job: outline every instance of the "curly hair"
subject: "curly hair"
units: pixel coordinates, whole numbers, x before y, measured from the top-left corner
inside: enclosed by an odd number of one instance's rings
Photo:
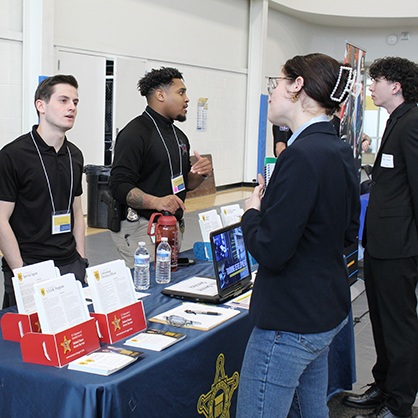
[[[407,59],[398,57],[386,57],[384,58],[378,59],[373,62],[369,69],[369,74],[372,79],[383,78],[391,82],[398,82],[401,84],[402,94],[406,103],[418,103],[418,65],[415,63]]]
[[[340,105],[345,101],[349,92],[345,90],[348,81],[349,81],[347,72],[343,72],[339,78],[340,68],[341,64],[331,57],[327,55],[318,53],[314,53],[303,56],[296,56],[286,62],[282,70],[285,75],[295,80],[300,76],[304,78],[304,84],[303,88],[307,95],[316,101],[324,108],[327,115],[331,115],[340,109]],[[336,87],[335,96],[341,98],[338,102],[330,98],[331,94]]]
[[[149,99],[152,94],[157,90],[173,84],[173,79],[179,79],[184,80],[181,72],[174,68],[166,67],[161,67],[161,69],[153,69],[149,72],[142,78],[138,82],[137,86],[139,91],[141,95]]]

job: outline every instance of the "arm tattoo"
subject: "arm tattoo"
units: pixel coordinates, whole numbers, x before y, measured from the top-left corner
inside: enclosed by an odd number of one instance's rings
[[[134,209],[151,209],[151,196],[148,195],[137,188],[134,188],[127,194],[126,201],[128,205],[129,206]]]

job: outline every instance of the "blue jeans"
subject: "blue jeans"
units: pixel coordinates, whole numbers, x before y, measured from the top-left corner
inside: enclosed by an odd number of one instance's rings
[[[334,337],[348,321],[347,317],[339,326],[328,332],[313,334],[299,334],[262,329],[254,327],[247,346],[242,366],[238,393],[237,418],[323,418],[328,417],[327,396],[328,372],[328,355],[329,347]]]

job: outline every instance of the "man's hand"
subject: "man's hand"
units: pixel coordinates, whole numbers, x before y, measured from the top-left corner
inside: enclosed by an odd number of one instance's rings
[[[197,160],[197,161],[191,168],[191,173],[200,175],[207,176],[211,175],[213,170],[212,165],[208,158],[204,157],[205,158],[201,157],[197,151],[194,151],[194,155],[196,156]]]
[[[184,211],[186,210],[184,203],[178,196],[174,195],[170,195],[159,197],[148,194],[137,188],[133,188],[128,194],[126,200],[127,205],[132,208],[137,210],[142,209],[149,209],[159,211],[168,211],[173,214],[180,208]]]
[[[173,214],[180,208],[185,212],[186,210],[184,203],[178,196],[174,195],[169,195],[159,198],[154,196],[153,201],[155,198],[154,206],[155,204],[155,209],[160,212],[163,211],[168,211]]]

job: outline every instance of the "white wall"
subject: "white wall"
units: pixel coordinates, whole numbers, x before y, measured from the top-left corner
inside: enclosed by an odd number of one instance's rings
[[[0,8],[0,54],[1,58],[0,63],[0,148],[4,145],[21,134],[22,102],[22,16],[22,0],[2,0]]]
[[[112,58],[116,57],[116,62],[130,60],[144,60],[148,69],[157,68],[166,65],[177,67],[184,75],[190,101],[187,122],[178,125],[188,135],[192,148],[202,153],[212,153],[216,173],[215,177],[217,186],[243,182],[245,122],[247,50],[248,40],[248,2],[241,0],[210,0],[203,2],[188,0],[174,2],[170,0],[118,0],[117,10],[112,0],[74,0],[70,9],[64,0],[56,0],[55,5],[55,38],[56,48],[87,54],[92,52]],[[122,104],[125,109],[130,106],[135,115],[142,113],[144,107],[139,107],[138,92],[130,77],[129,83],[116,72],[116,84],[119,90],[131,90],[135,95]],[[208,128],[206,132],[197,132],[197,100],[202,97],[209,99]],[[87,163],[98,164],[89,159],[102,139],[100,135],[90,138],[82,147]],[[116,103],[117,120],[123,120]],[[86,66],[79,71],[91,72],[92,68]],[[144,73],[138,72],[136,82]],[[80,107],[79,116],[84,110]]]
[[[179,125],[189,137],[192,147],[202,153],[211,153],[214,158],[216,182],[218,186],[240,182],[244,179],[243,167],[245,138],[245,112],[249,25],[249,0],[117,0],[73,0],[70,8],[65,0],[54,0],[53,15],[54,49],[56,54],[60,50],[122,61],[131,60],[139,64],[137,78],[133,67],[128,79],[117,73],[116,85],[119,91],[132,91],[132,95],[124,102],[117,119],[122,121],[142,112],[144,102],[135,90],[133,79],[142,77],[144,65],[148,69],[166,64],[178,67],[183,72],[191,101],[187,121]],[[415,60],[418,55],[417,31],[414,27],[374,28],[352,28],[321,26],[306,22],[270,8],[263,66],[267,75],[278,74],[285,60],[297,54],[322,51],[342,60],[346,40],[365,48],[367,61],[386,55],[399,55]],[[23,2],[35,0],[2,0],[0,6],[0,51],[2,55],[0,66],[0,147],[21,134],[22,78]],[[100,164],[103,144],[103,131],[88,136],[88,141],[79,141],[86,156],[86,163]],[[196,132],[197,99],[201,97],[209,98],[208,132]],[[387,34],[398,34],[405,31],[410,31],[410,41],[400,41],[394,46],[386,45]],[[101,71],[93,75],[91,67],[79,67],[80,77],[104,77]],[[305,11],[315,13],[316,2],[304,1]],[[267,154],[272,152],[271,125],[268,126]],[[102,97],[93,98],[91,106],[102,107]],[[93,116],[93,109],[86,109],[81,106],[80,111]],[[285,2],[290,8],[294,2]]]
[[[418,29],[414,27],[371,28],[320,27],[314,25],[311,29],[309,48],[312,52],[316,51],[326,53],[338,59],[343,59],[344,44],[346,40],[366,50],[366,63],[369,64],[378,58],[386,56],[400,56],[415,61],[418,59]],[[409,32],[410,36],[410,40],[400,40],[394,45],[388,45],[386,41],[388,35],[395,34],[400,38],[402,32]]]
[[[67,0],[55,0],[55,41],[58,45],[135,57],[140,57],[178,63],[182,63],[212,68],[231,69],[245,71],[247,64],[248,0],[207,0],[203,1],[189,0],[94,0],[72,0],[70,6]]]

